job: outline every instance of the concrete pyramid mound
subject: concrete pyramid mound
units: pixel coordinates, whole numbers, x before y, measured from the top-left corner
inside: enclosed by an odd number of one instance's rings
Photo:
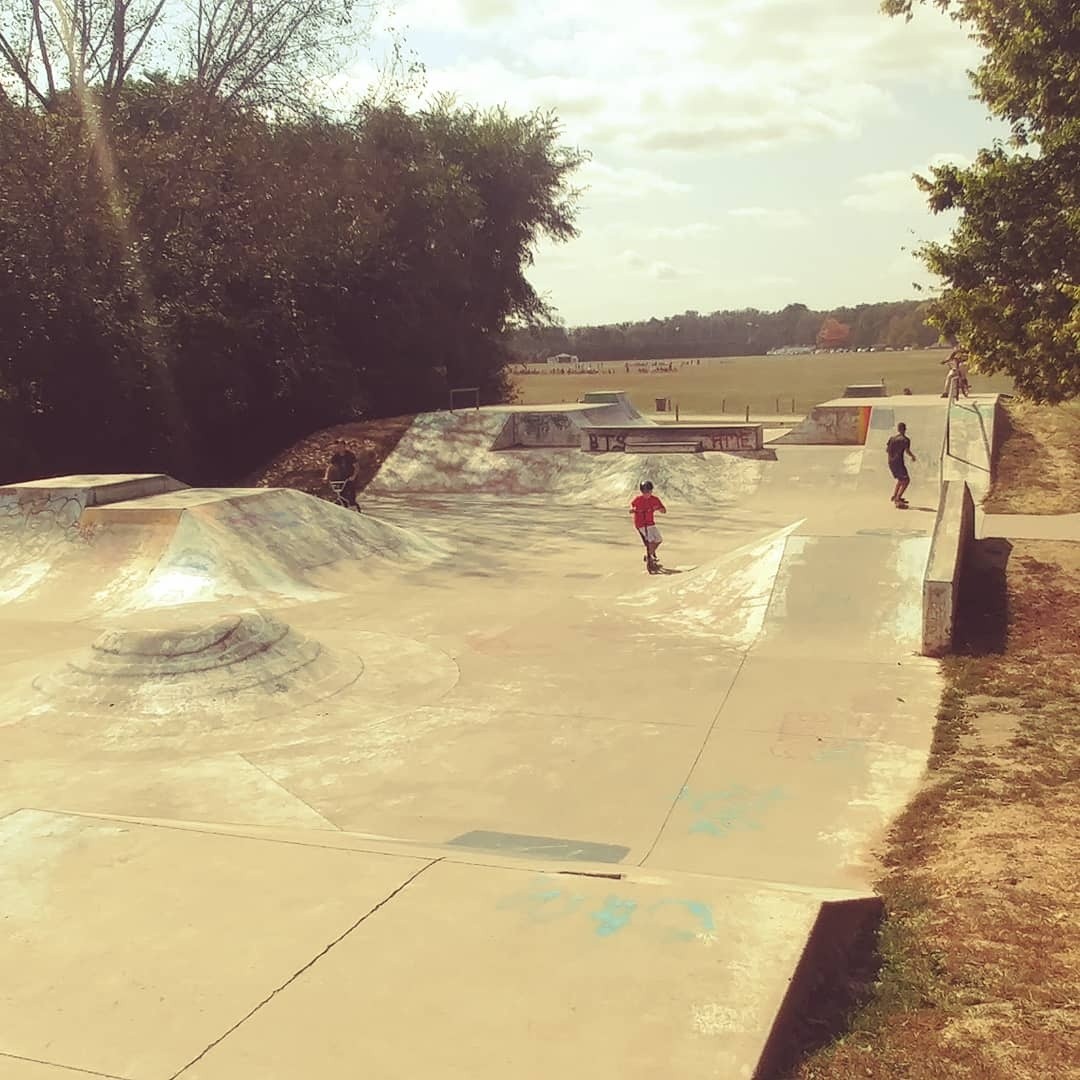
[[[358,514],[297,491],[281,489],[186,489],[167,478],[72,478],[61,478],[56,488],[22,485],[0,490],[0,604],[26,604],[63,618],[237,598],[242,603],[285,600],[292,602],[325,598],[331,585],[324,580],[329,567],[361,563],[365,574],[421,568],[444,557],[447,552],[419,532],[394,525],[367,514]],[[96,487],[77,488],[74,483],[82,480],[98,482]]]
[[[573,446],[554,445],[540,449],[493,448],[507,421],[507,414],[492,410],[469,413],[434,413],[419,415],[366,490],[373,494],[490,494],[524,496],[543,495],[568,505],[622,507],[636,491],[641,478],[649,477],[667,496],[706,506],[727,502],[734,496],[750,494],[760,485],[767,462],[716,452],[688,455],[644,454],[586,454],[579,449],[576,434]]]

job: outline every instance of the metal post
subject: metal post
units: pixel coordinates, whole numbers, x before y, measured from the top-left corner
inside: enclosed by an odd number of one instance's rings
[[[779,397],[777,397],[776,400],[776,409],[775,407],[776,415],[780,413]]]
[[[679,404],[677,401],[675,404],[675,417],[677,423],[679,420]]]
[[[721,412],[726,415],[726,398],[722,399],[722,408]]]
[[[791,409],[793,415],[795,412],[796,399],[792,396],[791,403]]]
[[[746,407],[746,422],[748,423],[750,419],[750,407],[748,404]]]

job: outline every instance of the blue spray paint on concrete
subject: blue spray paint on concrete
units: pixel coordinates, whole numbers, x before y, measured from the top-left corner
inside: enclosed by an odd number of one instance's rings
[[[608,897],[601,908],[597,911],[591,913],[591,918],[596,924],[595,931],[598,936],[607,937],[616,933],[628,925],[637,906],[636,902],[632,900],[624,900],[614,897]]]
[[[785,799],[786,795],[782,788],[776,787],[758,792],[741,785],[734,785],[728,788],[712,792],[697,793],[686,787],[680,791],[679,800],[687,803],[693,817],[689,832],[721,837],[738,830],[755,831],[762,829],[762,817],[770,806]]]
[[[662,900],[643,908],[637,901],[609,895],[594,910],[585,910],[586,898],[583,894],[565,891],[543,880],[527,892],[515,894],[500,901],[498,907],[503,910],[523,909],[532,923],[549,923],[579,914],[588,916],[597,937],[612,938],[634,922],[642,924],[638,928],[653,933],[661,932],[668,941],[692,941],[715,931],[715,921],[711,906],[703,901],[675,898]],[[673,912],[682,926],[664,926],[661,921],[661,912]],[[689,929],[684,922],[685,915],[694,921]]]

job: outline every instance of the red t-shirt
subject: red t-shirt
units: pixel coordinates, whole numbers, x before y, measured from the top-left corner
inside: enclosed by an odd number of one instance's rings
[[[639,495],[632,500],[631,506],[634,512],[634,526],[639,529],[655,524],[654,516],[656,509],[667,509],[658,497],[650,493]]]

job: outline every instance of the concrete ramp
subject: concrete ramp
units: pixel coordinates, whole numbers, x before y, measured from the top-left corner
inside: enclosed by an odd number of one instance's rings
[[[131,610],[240,597],[267,597],[314,601],[324,594],[313,579],[313,571],[345,561],[363,559],[365,567],[423,565],[443,556],[442,550],[416,533],[332,505],[314,497],[286,489],[190,489],[172,482],[173,489],[116,502],[73,495],[65,482],[54,495],[44,487],[6,489],[7,512],[0,521],[0,556],[7,567],[0,603],[33,605],[36,610],[64,620],[95,612]],[[123,492],[123,486],[112,485],[113,492]]]
[[[593,402],[552,406],[538,406],[529,408],[507,407],[501,410],[505,415],[503,426],[491,444],[491,449],[574,447],[581,445],[583,433],[598,425],[617,425],[634,429],[655,429],[659,427],[641,416],[621,393],[596,392],[602,399]]]
[[[740,628],[738,610],[729,611],[727,629],[718,610],[717,639],[745,653],[696,761],[645,864],[701,874],[722,866],[727,874],[818,886],[847,887],[870,876],[870,847],[914,791],[925,765],[939,683],[934,665],[920,657],[922,577],[930,544],[928,536],[806,536],[788,533],[764,541],[753,557],[727,560],[729,589],[742,577],[748,616]],[[669,595],[672,614],[686,621],[695,607],[690,596]]]
[[[803,420],[789,431],[771,440],[771,444],[804,445],[860,445],[865,442],[873,406],[852,401],[837,401],[815,406]]]
[[[572,505],[625,506],[642,479],[651,479],[666,496],[709,505],[726,502],[755,489],[762,477],[764,463],[717,452],[689,455],[648,454],[585,454],[575,446],[492,451],[492,445],[505,429],[507,417],[499,412],[482,410],[465,413],[434,413],[418,416],[366,489],[370,494],[442,494],[545,495],[555,502]]]

